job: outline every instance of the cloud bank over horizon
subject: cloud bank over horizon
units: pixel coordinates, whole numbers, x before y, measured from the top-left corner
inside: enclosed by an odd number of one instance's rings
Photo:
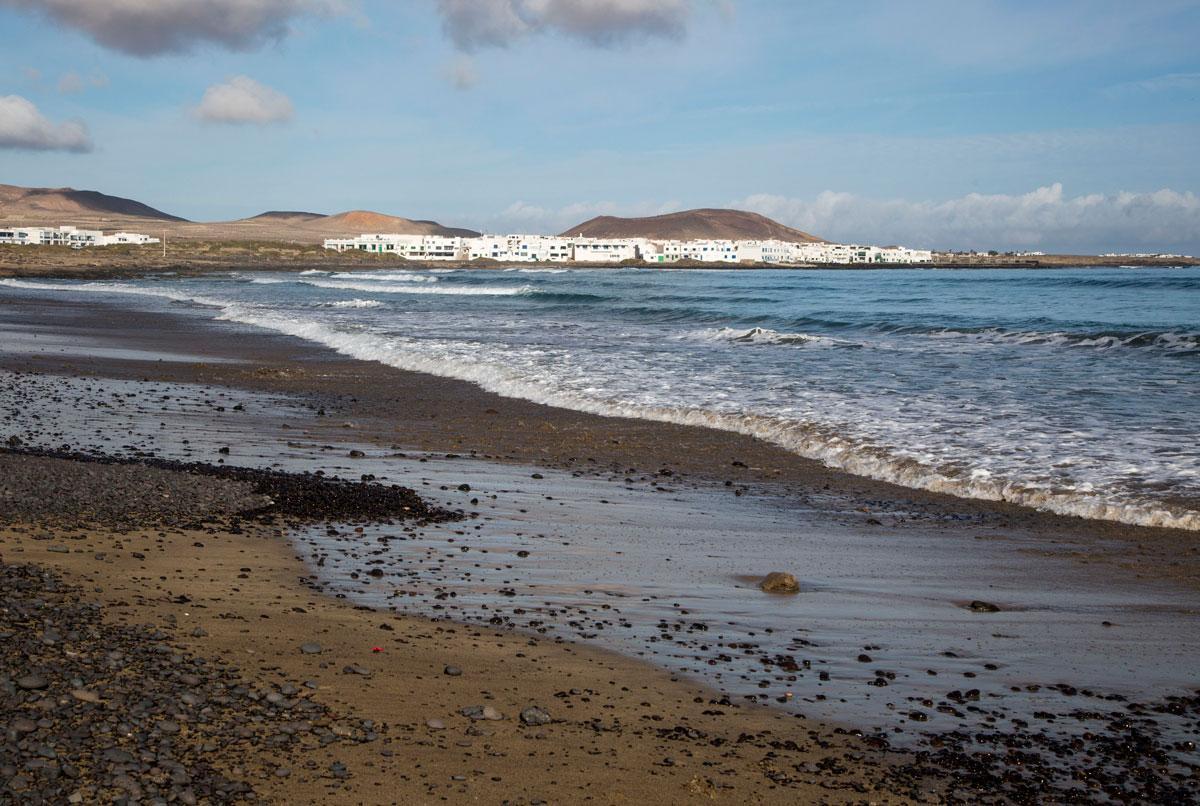
[[[758,193],[727,203],[728,207],[760,213],[779,222],[833,241],[959,250],[1041,251],[1091,253],[1099,251],[1162,251],[1200,253],[1200,196],[1191,191],[1120,192],[1069,197],[1059,182],[1022,194],[971,194],[943,201],[917,201],[902,199],[875,199],[843,192],[825,191],[810,199]],[[680,210],[680,202],[646,202],[625,205],[610,202],[575,203],[554,209],[518,201],[485,223],[498,230],[559,232],[597,215],[632,217],[651,216]]]
[[[1067,196],[1060,182],[1020,195],[974,193],[944,201],[875,200],[826,190],[811,201],[759,193],[734,204],[779,220],[783,223],[835,240],[892,243],[945,249],[1075,251],[1126,251],[1140,247],[1147,251],[1176,250],[1200,251],[1200,197],[1191,191],[1160,190]]]
[[[93,150],[93,145],[85,124],[80,121],[68,121],[56,124],[45,117],[33,103],[21,95],[0,96],[0,149],[35,151],[58,151],[85,153]]]

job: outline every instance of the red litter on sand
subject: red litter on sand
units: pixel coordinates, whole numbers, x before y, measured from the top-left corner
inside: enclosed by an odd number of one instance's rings
[[[381,647],[376,646],[372,648],[372,652],[375,653],[379,653],[383,652],[383,648]]]

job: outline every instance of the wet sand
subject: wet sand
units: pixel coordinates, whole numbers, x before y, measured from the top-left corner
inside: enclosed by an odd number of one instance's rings
[[[971,788],[986,780],[957,773],[960,724],[993,729],[992,747],[1021,746],[1033,755],[1061,752],[1055,730],[1018,724],[1035,707],[1056,708],[1080,693],[1050,672],[1077,675],[1080,667],[1052,661],[1054,631],[1079,629],[1079,655],[1112,667],[1102,690],[1074,702],[1100,716],[1054,719],[1063,730],[1106,735],[1106,714],[1149,709],[1134,730],[1178,743],[1197,726],[1189,707],[1175,723],[1146,704],[1111,699],[1117,681],[1160,694],[1172,686],[1187,695],[1195,609],[1196,559],[1192,534],[1090,522],[903,489],[831,471],[750,438],[693,428],[593,417],[489,395],[463,384],[356,362],[279,336],[258,336],[189,312],[180,317],[115,311],[111,306],[53,301],[0,305],[0,330],[29,332],[2,361],[7,367],[36,371],[31,383],[57,389],[63,402],[88,397],[52,376],[136,379],[140,418],[150,413],[147,383],[211,384],[179,411],[163,414],[166,434],[154,440],[125,404],[121,430],[90,422],[92,445],[73,435],[74,447],[127,453],[141,451],[212,461],[269,462],[261,440],[246,439],[217,454],[232,432],[220,423],[249,389],[263,394],[257,426],[290,447],[274,460],[333,473],[387,475],[420,488],[435,503],[480,513],[467,535],[404,534],[363,523],[361,533],[335,525],[295,531],[295,548],[310,562],[305,583],[353,601],[466,623],[521,643],[508,629],[518,625],[567,658],[584,657],[621,672],[663,680],[666,674],[590,648],[598,631],[615,627],[596,595],[649,593],[663,602],[621,607],[648,659],[703,680],[703,674],[665,656],[703,664],[745,641],[739,631],[788,627],[791,660],[747,650],[750,665],[761,665],[772,712],[702,693],[681,679],[669,696],[682,707],[697,695],[730,731],[744,718],[803,728],[795,740],[837,737],[829,728],[794,720],[828,689],[847,699],[844,723],[864,724],[866,685],[904,708],[893,721],[877,721],[847,763],[864,776],[858,757],[905,723],[910,733],[937,726],[953,751],[915,777]],[[751,578],[777,566],[800,576],[806,590],[795,610],[762,608]],[[936,689],[914,679],[929,655],[979,617],[997,619],[996,635],[938,661]],[[830,611],[857,597],[868,614],[880,595],[901,617],[879,625],[858,617],[857,631],[830,621]],[[1175,669],[1174,680],[1124,665],[1114,645],[1136,654],[1167,646],[1174,637],[1183,655],[1162,659],[1155,671]],[[723,595],[752,611],[706,656]],[[68,431],[49,416],[22,422],[27,441],[50,445]],[[1097,739],[1075,763],[1122,764],[1114,748]],[[913,768],[886,764],[888,790],[912,795]],[[687,562],[692,577],[653,572],[689,552],[713,554],[712,562]],[[989,692],[1020,681],[1038,688],[1002,702],[988,700]],[[997,600],[1002,614],[980,614],[962,608],[975,598]],[[560,619],[532,618],[530,602],[544,596]],[[1194,755],[1181,744],[1176,773],[1185,775]],[[177,433],[178,417],[196,432],[185,446]],[[403,607],[378,595],[378,590],[403,590]],[[706,517],[714,527],[710,540],[678,538],[703,531]],[[1086,593],[1108,590],[1091,612]],[[554,653],[545,658],[549,674],[563,661]],[[740,530],[750,549],[728,546]],[[302,627],[287,627],[288,641],[301,639]],[[923,643],[893,637],[900,631],[921,636]],[[1141,649],[1124,640],[1140,634],[1147,642]],[[1126,639],[1104,637],[1117,623]],[[662,798],[678,801],[680,789],[666,789]],[[754,774],[740,771],[731,779],[749,783]],[[575,547],[548,549],[565,536]],[[700,631],[693,611],[711,621]],[[747,676],[735,662],[728,678]],[[504,555],[482,561],[472,552]],[[366,572],[373,563],[384,582]]]

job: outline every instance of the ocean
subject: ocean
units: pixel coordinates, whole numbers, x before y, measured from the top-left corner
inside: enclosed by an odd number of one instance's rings
[[[140,307],[189,311],[311,340],[357,358],[472,382],[492,392],[582,411],[706,426],[751,434],[850,473],[971,498],[1005,500],[1055,512],[1135,524],[1200,529],[1200,268],[1103,268],[1048,270],[558,270],[398,269],[353,272],[228,273],[188,279],[164,275],[119,282],[0,280],[0,298],[31,289],[118,299]]]

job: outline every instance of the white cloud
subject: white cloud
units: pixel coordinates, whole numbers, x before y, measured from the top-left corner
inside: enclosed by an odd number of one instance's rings
[[[436,0],[447,34],[460,49],[470,51],[489,46],[505,47],[533,33],[552,32],[566,34],[600,46],[610,46],[634,39],[647,37],[680,38],[685,33],[695,0]]]
[[[1142,249],[1196,250],[1200,245],[1200,198],[1194,193],[1167,189],[1140,193],[1123,191],[1108,195],[1096,194],[1068,197],[1059,183],[1018,195],[994,195],[972,194],[946,201],[875,200],[829,190],[810,200],[760,194],[733,202],[733,206],[754,211],[831,240],[959,249],[1041,249],[1053,251],[1088,253]]]
[[[56,124],[47,119],[32,102],[19,95],[0,96],[0,149],[13,149],[39,151],[66,151],[80,153],[92,151],[93,145],[85,125],[79,121],[69,121]]]
[[[60,77],[57,87],[58,91],[63,94],[77,94],[91,88],[102,88],[108,86],[109,80],[106,75],[96,72],[85,77],[74,71],[69,71]]]
[[[103,46],[141,57],[192,50],[197,44],[212,43],[234,50],[247,50],[286,36],[292,18],[309,13],[330,13],[343,9],[340,0],[0,0],[0,5],[41,13],[55,22],[81,31]]]
[[[287,96],[246,76],[234,76],[224,83],[209,87],[194,112],[197,117],[207,122],[240,124],[249,123],[262,125],[289,121],[294,113],[293,104]]]

